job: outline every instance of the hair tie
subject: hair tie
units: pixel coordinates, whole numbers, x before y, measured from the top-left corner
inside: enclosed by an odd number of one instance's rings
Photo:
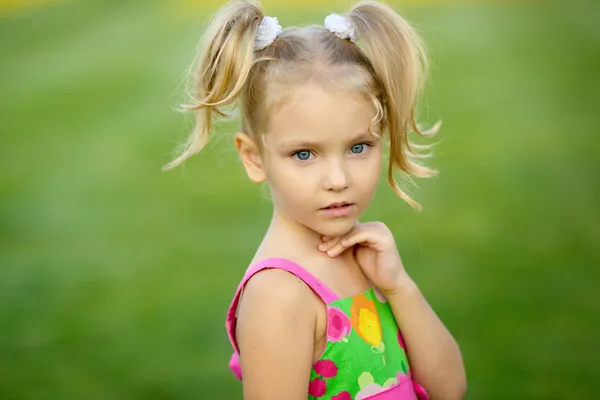
[[[357,38],[355,30],[353,25],[347,17],[334,13],[327,16],[324,23],[325,27],[331,32],[337,36],[342,39],[349,39],[353,42],[356,42],[358,38]]]
[[[283,31],[283,30],[276,17],[265,16],[262,20],[258,27],[255,39],[254,46],[254,50],[257,51],[262,50],[272,44]]]

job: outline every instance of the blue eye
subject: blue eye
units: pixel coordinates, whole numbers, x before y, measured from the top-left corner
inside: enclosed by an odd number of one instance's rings
[[[365,146],[367,146],[363,143],[359,143],[361,144],[356,144],[351,147],[351,152],[354,154],[360,154],[364,152],[365,150]]]
[[[293,154],[298,159],[302,161],[306,161],[310,158],[311,154],[311,152],[307,150],[302,150],[304,151],[299,151]]]

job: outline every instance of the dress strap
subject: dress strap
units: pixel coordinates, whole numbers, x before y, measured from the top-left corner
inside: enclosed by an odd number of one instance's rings
[[[317,294],[326,305],[334,301],[340,299],[331,289],[301,266],[293,261],[281,258],[267,258],[251,266],[247,271],[244,277],[238,287],[226,317],[226,327],[230,341],[237,355],[239,352],[235,339],[235,331],[237,315],[237,308],[240,297],[244,287],[250,278],[260,271],[267,269],[278,269],[287,271],[299,278]]]

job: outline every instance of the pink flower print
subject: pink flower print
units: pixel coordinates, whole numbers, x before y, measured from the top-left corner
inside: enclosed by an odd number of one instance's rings
[[[398,341],[401,348],[406,352],[405,344],[404,343],[400,330],[398,330]]]
[[[371,374],[365,371],[359,378],[358,382],[361,390],[356,394],[355,400],[364,400],[373,396],[377,395],[381,393],[386,392],[392,388],[397,387],[409,379],[407,375],[399,371],[396,376],[387,380],[383,385],[381,385],[374,383],[373,378]]]
[[[309,395],[319,398],[323,396],[325,394],[326,390],[326,383],[323,379],[316,378],[309,383]]]
[[[327,340],[331,342],[339,342],[346,338],[346,336],[350,333],[351,329],[351,325],[350,321],[348,317],[343,311],[338,308],[334,307],[328,307],[327,311],[328,313]]]
[[[331,397],[331,400],[352,400],[351,394],[347,391],[344,391],[340,393]]]
[[[396,378],[398,383],[403,383],[405,381],[409,379],[408,375],[402,372],[398,372]]]
[[[363,400],[379,393],[387,389],[385,387],[384,389],[381,385],[375,384],[371,384],[361,389],[357,394],[355,398],[355,400]]]
[[[317,374],[325,378],[331,378],[337,376],[338,369],[334,362],[330,360],[321,360],[314,364],[313,368]]]

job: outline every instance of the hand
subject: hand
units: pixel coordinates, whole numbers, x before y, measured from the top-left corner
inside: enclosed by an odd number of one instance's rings
[[[378,222],[370,222],[368,223],[358,223],[352,230],[342,237],[322,237],[322,242],[319,246],[319,250],[331,257],[337,257],[349,248],[353,248],[355,257],[359,265],[369,280],[386,296],[396,293],[408,283],[412,282],[404,268],[392,234],[385,224]]]

